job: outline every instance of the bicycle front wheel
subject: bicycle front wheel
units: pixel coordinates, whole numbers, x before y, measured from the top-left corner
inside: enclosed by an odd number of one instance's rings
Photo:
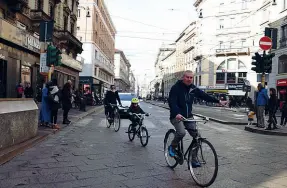
[[[145,147],[148,143],[149,136],[148,133],[147,129],[145,127],[141,127],[140,134],[140,141],[143,147]]]
[[[128,136],[130,141],[133,141],[135,137],[136,132],[136,128],[132,125],[129,125],[128,132]]]
[[[114,123],[114,128],[115,132],[118,132],[120,128],[121,123],[120,114],[119,115],[118,110],[115,110]]]
[[[106,119],[106,124],[107,128],[110,128],[112,123],[112,120],[108,120],[109,114],[107,114]]]
[[[175,131],[174,129],[170,129],[166,134],[164,140],[164,151],[165,159],[167,163],[170,168],[175,168],[178,164],[178,160],[177,162],[176,158],[170,156],[168,149],[168,148],[171,144],[172,141],[175,137]]]
[[[189,152],[188,161],[188,166],[192,177],[196,184],[202,187],[207,187],[211,185],[215,180],[217,176],[218,170],[218,159],[217,154],[213,146],[210,142],[205,139],[199,139],[198,142],[193,144]],[[200,166],[194,165],[193,167],[192,163],[196,163],[195,162],[200,164]]]

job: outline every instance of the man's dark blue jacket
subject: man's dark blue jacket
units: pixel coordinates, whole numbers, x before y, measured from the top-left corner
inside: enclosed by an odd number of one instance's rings
[[[170,91],[169,96],[170,117],[170,119],[176,118],[175,117],[179,114],[180,114],[186,118],[188,118],[192,117],[192,106],[194,99],[194,97],[199,98],[205,101],[210,102],[219,103],[219,100],[207,94],[201,90],[196,87],[196,86],[192,84],[189,86],[185,85],[182,80],[180,80],[174,85],[173,85]]]

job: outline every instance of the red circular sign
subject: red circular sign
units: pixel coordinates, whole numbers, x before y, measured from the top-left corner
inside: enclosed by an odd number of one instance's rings
[[[259,42],[259,45],[261,49],[265,51],[271,49],[272,45],[272,41],[271,38],[265,36],[261,38]]]

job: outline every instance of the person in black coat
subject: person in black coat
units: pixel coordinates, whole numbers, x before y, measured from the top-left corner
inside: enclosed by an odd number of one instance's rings
[[[30,83],[27,83],[27,86],[24,91],[24,94],[26,98],[33,98],[33,94],[34,94],[33,88],[32,88]]]
[[[278,107],[277,102],[276,89],[274,88],[270,88],[270,97],[268,103],[268,111],[269,115],[268,126],[266,129],[267,130],[271,130],[272,128],[271,129],[271,124],[273,124],[273,129],[277,129],[278,128],[277,125],[276,112]]]
[[[55,79],[53,79],[50,85],[52,85],[49,88],[49,95],[48,93],[49,104],[51,111],[51,120],[52,128],[56,129],[60,129],[61,128],[57,125],[58,109],[61,108],[61,97],[58,86],[57,85],[57,80]]]
[[[68,120],[68,115],[70,108],[71,110],[72,104],[72,94],[71,90],[72,84],[71,86],[71,81],[68,81],[64,86],[62,90],[62,100],[63,116],[63,124],[69,124],[72,122]]]

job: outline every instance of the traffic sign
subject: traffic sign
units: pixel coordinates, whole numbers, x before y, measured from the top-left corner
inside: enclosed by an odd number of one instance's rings
[[[259,45],[261,49],[265,51],[271,49],[272,45],[272,41],[271,38],[270,38],[266,36],[265,36],[261,38],[259,42]]]
[[[47,53],[41,53],[40,56],[40,73],[48,73],[49,72],[49,68],[50,67],[46,66],[47,58]]]

